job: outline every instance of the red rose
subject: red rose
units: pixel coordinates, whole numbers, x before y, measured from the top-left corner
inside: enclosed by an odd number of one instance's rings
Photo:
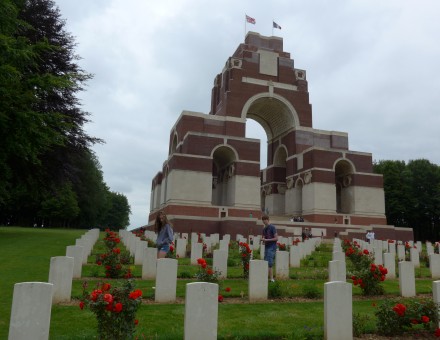
[[[102,262],[100,261],[95,262],[98,264],[96,265],[100,265],[98,266],[102,265]]]
[[[102,290],[105,291],[109,291],[111,287],[109,283],[104,283],[102,286]]]
[[[411,323],[414,324],[418,324],[419,323],[417,319],[411,319]]]
[[[223,302],[223,296],[222,295],[218,295],[218,302]]]
[[[406,308],[407,307],[402,304],[397,304],[393,307],[393,311],[394,311],[400,316],[404,316],[405,314]]]
[[[212,269],[207,269],[207,271],[206,271],[208,275],[212,275],[213,273]]]
[[[369,251],[366,249],[364,249],[363,252],[366,256],[367,255],[369,254]]]
[[[85,305],[85,304],[82,300],[79,304],[80,309],[83,310]]]
[[[122,311],[123,307],[122,303],[116,303],[114,307],[114,311],[118,313],[120,313]]]
[[[202,263],[201,266],[202,268],[206,268],[207,265],[206,262]]]
[[[136,318],[134,321],[135,326],[136,324],[137,326],[139,322]]]
[[[230,287],[226,287],[225,290],[226,292],[230,292],[231,290],[231,288]]]
[[[113,301],[113,297],[112,295],[107,293],[108,294],[104,294],[104,301],[108,302],[110,305]]]
[[[425,316],[423,316],[422,315],[421,320],[423,323],[428,323],[430,321],[429,317]]]
[[[440,337],[440,328],[437,328],[434,334],[436,337]]]

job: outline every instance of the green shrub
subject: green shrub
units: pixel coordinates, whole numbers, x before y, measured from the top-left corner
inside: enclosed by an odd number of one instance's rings
[[[368,315],[362,315],[358,313],[354,313],[356,314],[353,314],[353,336],[358,337],[362,336],[361,335],[366,333],[366,326],[370,318]]]
[[[312,299],[316,299],[321,298],[322,295],[321,292],[316,285],[312,284],[308,284],[302,287],[302,295],[306,298]]]
[[[283,294],[282,289],[280,282],[276,281],[274,282],[269,282],[268,293],[268,297],[271,298],[278,298],[282,297]]]
[[[178,277],[184,279],[182,278],[186,278],[189,279],[193,277],[190,272],[186,271],[182,271],[178,276]]]

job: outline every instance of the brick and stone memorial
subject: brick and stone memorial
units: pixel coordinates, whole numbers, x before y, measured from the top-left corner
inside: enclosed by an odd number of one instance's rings
[[[45,340],[49,339],[49,335],[52,303],[53,287],[53,283],[35,282],[23,282],[14,285],[13,297],[10,322],[9,333],[8,340]]]
[[[217,340],[218,317],[218,299],[219,289],[218,284],[203,282],[194,282],[186,284],[184,327],[184,339],[189,340],[197,339],[210,340]]]
[[[74,258],[65,256],[59,256],[50,258],[50,266],[48,282],[53,284],[53,296],[52,303],[54,304],[62,302],[69,302],[71,299],[72,284],[74,263]]]

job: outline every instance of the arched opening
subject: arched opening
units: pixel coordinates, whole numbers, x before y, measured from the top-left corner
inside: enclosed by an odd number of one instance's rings
[[[232,179],[235,173],[235,166],[236,156],[234,152],[230,147],[225,146],[221,146],[215,150],[213,154],[212,173],[212,204],[220,206],[232,206],[234,203],[234,182]]]
[[[172,154],[176,152],[178,142],[177,133],[175,133],[172,141],[171,147],[170,154]]]
[[[351,184],[354,171],[352,164],[346,160],[341,160],[336,163],[335,168],[335,174],[336,196],[336,212],[339,213],[350,214],[354,209],[354,203],[353,188]]]

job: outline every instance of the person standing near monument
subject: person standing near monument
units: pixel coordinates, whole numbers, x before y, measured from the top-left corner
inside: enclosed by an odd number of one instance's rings
[[[173,230],[164,212],[160,211],[156,217],[155,226],[155,230],[158,235],[156,242],[156,246],[158,250],[158,258],[165,258],[167,254],[170,250],[170,245],[174,239]]]
[[[264,227],[262,233],[262,240],[265,245],[265,249],[264,260],[268,262],[268,276],[270,281],[274,283],[273,273],[273,269],[272,269],[276,252],[276,248],[278,239],[277,231],[274,225],[269,223],[269,215],[263,215],[262,220]]]

